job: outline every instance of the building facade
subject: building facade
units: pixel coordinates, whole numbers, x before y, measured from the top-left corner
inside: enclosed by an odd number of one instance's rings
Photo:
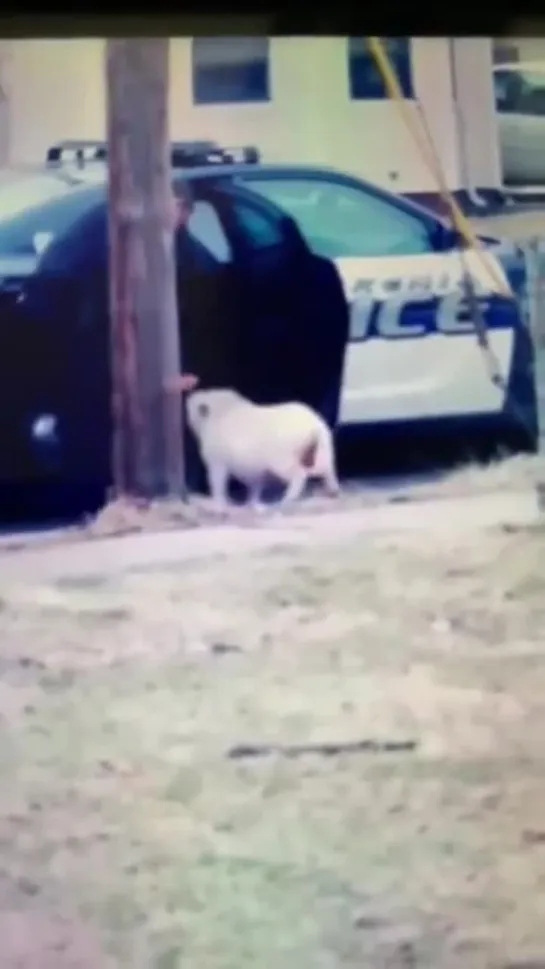
[[[172,138],[210,138],[230,145],[253,144],[260,148],[264,161],[291,161],[336,166],[396,191],[423,197],[437,193],[437,185],[426,157],[408,126],[425,122],[450,190],[500,189],[502,181],[492,78],[493,50],[491,38],[390,38],[386,41],[404,93],[403,106],[389,100],[362,38],[233,36],[225,37],[172,37],[170,105]],[[38,164],[52,142],[68,138],[104,138],[106,129],[106,98],[103,63],[105,42],[102,38],[3,41],[0,46],[0,164]]]

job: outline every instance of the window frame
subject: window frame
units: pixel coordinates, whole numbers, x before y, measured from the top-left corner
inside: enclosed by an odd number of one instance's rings
[[[271,47],[270,38],[259,35],[251,36],[244,36],[228,37],[212,37],[207,36],[192,38],[191,43],[191,70],[192,104],[199,107],[243,104],[267,104],[272,100],[271,85]],[[199,74],[210,70],[220,71],[229,65],[220,63],[212,64],[202,63],[199,56],[199,48],[203,51],[207,42],[231,44],[241,40],[245,42],[250,40],[264,45],[261,56],[255,59],[255,63],[260,65],[263,71],[263,91],[257,95],[246,92],[245,96],[233,97],[231,93],[228,97],[221,96],[218,89],[222,87],[220,81],[211,82],[216,89],[212,94],[205,92],[206,82]],[[235,60],[231,66],[236,69],[247,70],[252,61],[246,60]]]
[[[346,60],[349,97],[351,101],[387,100],[389,96],[364,37],[348,37],[346,44]],[[415,91],[412,60],[412,39],[408,37],[380,37],[388,56],[396,73],[405,100],[415,100],[416,96]],[[365,91],[364,75],[357,78],[357,66],[363,64],[367,72],[375,75],[372,87]]]
[[[274,252],[284,252],[287,256],[295,250],[309,252],[306,242],[297,224],[284,209],[259,193],[252,190],[245,181],[237,177],[236,179],[220,180],[201,188],[202,198],[206,198],[214,207],[220,219],[232,249],[235,262]],[[239,204],[255,210],[258,214],[278,227],[279,237],[276,243],[264,246],[257,246],[250,240],[247,228],[240,221],[236,209]]]

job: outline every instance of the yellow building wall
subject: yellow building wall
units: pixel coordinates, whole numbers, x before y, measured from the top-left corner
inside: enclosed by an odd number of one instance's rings
[[[530,36],[526,37],[514,37],[502,39],[501,44],[509,43],[509,47],[512,47],[517,51],[519,61],[543,61],[545,64],[545,37]]]
[[[266,160],[333,165],[399,191],[429,191],[436,187],[423,160],[395,105],[386,100],[352,101],[349,96],[346,37],[271,37],[270,62],[272,99],[269,103],[195,106],[192,102],[190,37],[172,38],[170,104],[172,138],[208,137],[229,144],[256,143]],[[11,163],[40,164],[49,145],[62,138],[104,138],[106,126],[105,89],[103,68],[104,40],[99,38],[67,40],[11,40],[2,73],[8,97],[8,116],[4,126],[9,130],[7,154]],[[460,188],[460,165],[447,38],[413,38],[413,75],[416,92],[438,150],[450,188]],[[411,110],[415,116],[418,107],[412,102]]]

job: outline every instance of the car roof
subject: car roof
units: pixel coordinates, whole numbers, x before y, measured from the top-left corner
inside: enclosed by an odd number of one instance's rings
[[[362,178],[330,167],[289,163],[263,163],[259,149],[252,145],[230,147],[209,139],[194,141],[171,141],[172,181],[176,184],[195,181],[209,181],[248,180],[255,176],[264,178],[268,175],[302,177],[309,179],[327,177],[334,182],[362,189],[379,198],[395,202],[397,206],[436,223],[445,221],[426,208],[388,189],[369,182]],[[107,161],[109,146],[107,141],[86,140],[82,141],[62,140],[48,148],[44,171],[58,172],[61,178],[72,179],[72,187],[86,185],[105,189],[107,174]],[[80,200],[94,197],[77,195]]]
[[[436,223],[444,221],[429,209],[415,202],[356,175],[328,166],[279,163],[260,163],[251,165],[245,164],[225,165],[173,170],[173,179],[174,183],[189,180],[204,180],[209,179],[219,181],[223,178],[234,181],[239,176],[243,179],[251,178],[252,174],[262,175],[299,176],[311,179],[319,179],[326,175],[334,182],[348,186],[359,187],[384,200],[393,200],[402,208]]]
[[[440,216],[416,202],[386,188],[380,186],[357,175],[329,166],[278,163],[274,164],[259,163],[255,165],[249,165],[222,166],[215,173],[217,177],[225,171],[228,177],[235,178],[240,175],[246,178],[254,172],[265,175],[270,174],[274,175],[299,176],[311,179],[319,179],[326,175],[334,182],[365,190],[376,197],[386,200],[394,200],[399,207],[436,223],[445,221]]]
[[[274,175],[313,178],[320,179],[325,175],[337,183],[363,188],[375,196],[396,201],[404,209],[440,222],[441,218],[423,206],[361,177],[329,166],[311,165],[296,163],[236,163],[182,168],[172,167],[172,180],[174,185],[194,181],[232,181],[240,177],[243,181],[255,175],[259,176]],[[95,174],[92,179],[87,180],[81,177],[81,171],[74,172],[75,181],[70,184],[70,194],[75,193],[83,200],[85,191],[89,200],[96,198],[97,204],[105,192],[107,181],[107,170],[104,164],[103,171],[103,178],[98,179]],[[67,170],[62,166],[43,166],[42,172],[62,175]]]

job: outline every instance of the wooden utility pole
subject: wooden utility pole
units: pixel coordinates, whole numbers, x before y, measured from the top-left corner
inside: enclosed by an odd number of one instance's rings
[[[163,494],[180,495],[184,489],[181,398],[164,390],[181,370],[173,236],[174,228],[168,112],[169,76],[169,38],[108,39],[106,60],[109,180],[110,302],[113,406],[113,472],[115,497],[149,498]]]

